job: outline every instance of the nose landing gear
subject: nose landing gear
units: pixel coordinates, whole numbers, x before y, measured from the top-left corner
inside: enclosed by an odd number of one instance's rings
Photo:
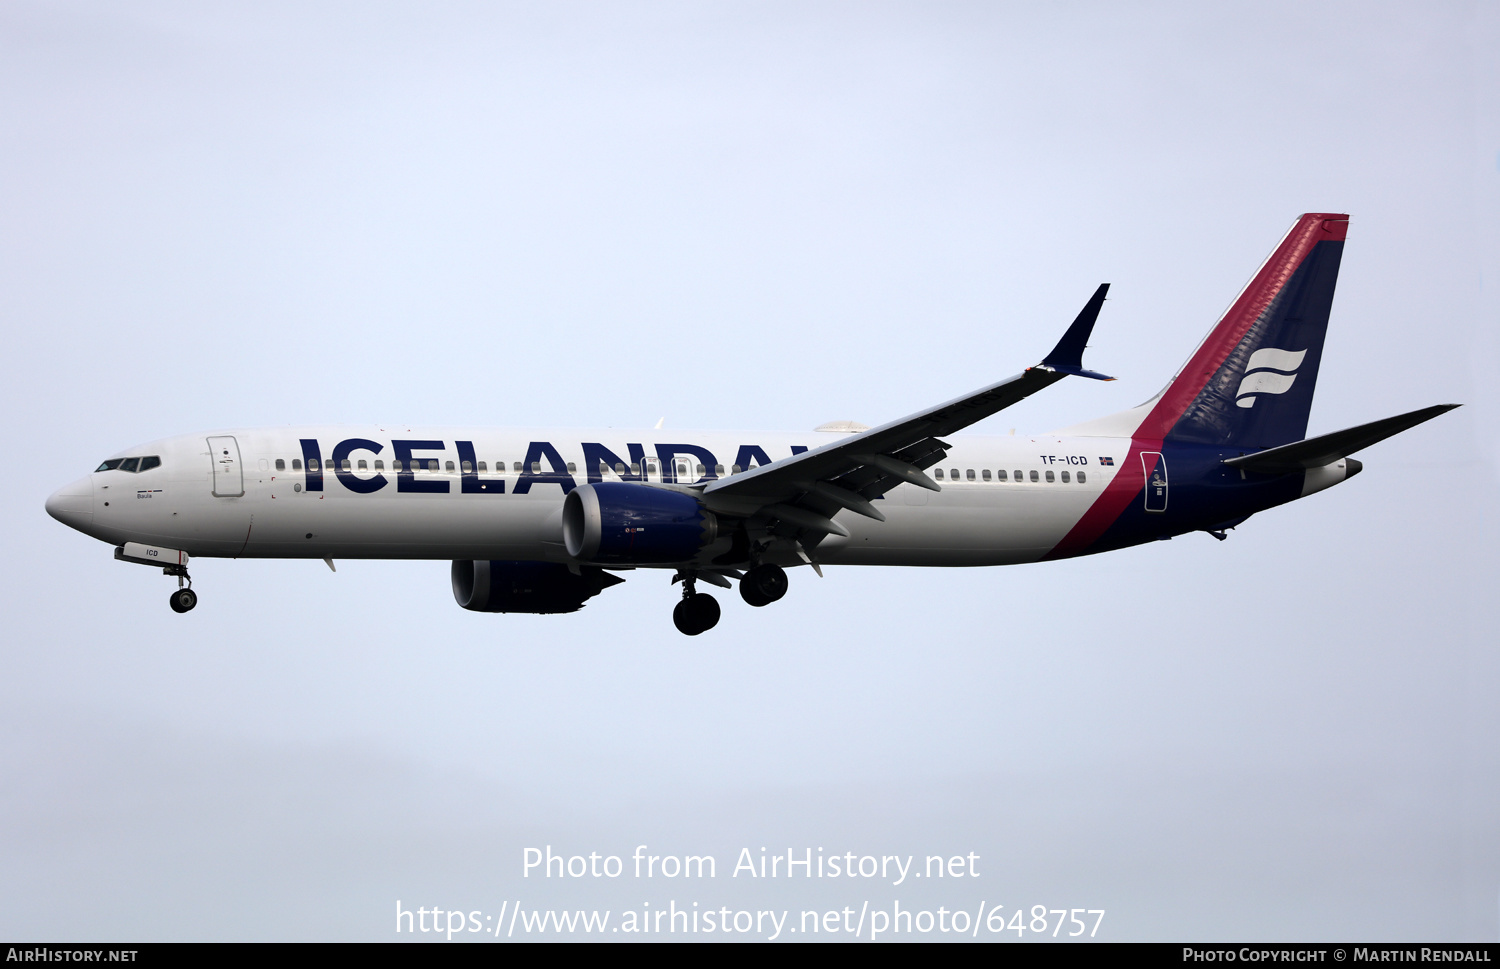
[[[191,587],[192,583],[185,564],[174,566],[168,566],[163,569],[164,574],[178,576],[179,588],[170,595],[169,602],[170,608],[175,612],[181,614],[192,610],[197,605],[198,597]]]
[[[172,593],[168,603],[173,611],[180,614],[188,612],[196,606],[198,597],[191,587],[192,581],[188,572],[188,555],[185,551],[128,542],[114,549],[114,559],[133,563],[162,568],[163,574],[178,577],[178,589]]]
[[[169,599],[169,605],[174,612],[181,614],[191,610],[197,605],[197,597],[194,591],[190,587],[179,589],[173,592]]]

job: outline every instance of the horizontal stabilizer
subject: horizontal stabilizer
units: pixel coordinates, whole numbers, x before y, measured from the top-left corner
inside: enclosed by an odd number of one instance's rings
[[[1228,466],[1264,473],[1287,473],[1324,466],[1460,406],[1456,404],[1443,404],[1430,407],[1252,454],[1226,459],[1223,463]]]

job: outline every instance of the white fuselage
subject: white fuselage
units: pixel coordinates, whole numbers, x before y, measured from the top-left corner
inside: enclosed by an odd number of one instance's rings
[[[470,559],[571,562],[562,540],[561,515],[566,489],[591,481],[584,444],[592,444],[622,458],[591,480],[631,479],[686,484],[735,473],[735,459],[743,455],[747,469],[836,439],[825,433],[691,432],[371,426],[239,429],[171,438],[129,449],[117,456],[160,456],[161,465],[145,471],[100,470],[60,491],[50,504],[75,528],[115,545],[133,542],[184,550],[194,557]],[[1129,448],[1129,438],[993,437],[959,435],[942,463],[928,470],[944,489],[936,493],[904,483],[877,502],[884,523],[844,511],[836,517],[851,535],[830,535],[817,547],[817,561],[828,564],[975,566],[1034,562],[1058,544],[1104,489]],[[358,439],[378,447],[349,448],[336,466],[329,464],[339,443]],[[721,550],[710,546],[696,560],[705,561]],[[693,449],[672,457],[673,443]],[[395,470],[396,453],[405,453],[400,472]],[[316,473],[305,454],[318,453]]]

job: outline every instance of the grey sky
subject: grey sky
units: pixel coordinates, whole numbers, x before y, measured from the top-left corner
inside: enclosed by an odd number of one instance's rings
[[[448,908],[705,906],[820,907],[883,903],[1106,908],[1101,939],[1495,939],[1500,933],[1500,664],[1495,651],[1497,206],[1496,11],[1486,4],[1001,5],[979,4],[10,4],[0,7],[0,299],[12,424],[0,724],[0,936],[43,939],[391,939],[394,901]],[[188,617],[167,611],[169,582],[45,516],[45,495],[129,444],[200,429],[319,421],[800,429],[838,418],[877,423],[1002,377],[1038,360],[1100,281],[1114,284],[1087,359],[1117,383],[1066,382],[975,429],[1043,431],[1135,405],[1167,380],[1290,223],[1302,211],[1349,211],[1352,222],[1310,430],[1318,433],[1450,400],[1466,407],[1370,450],[1358,480],[1247,522],[1222,545],[1202,535],[1060,564],[985,570],[830,569],[763,611],[727,599],[720,627],[691,641],[670,628],[667,578],[637,573],[572,617],[469,615],[452,603],[445,563],[200,562],[193,572],[204,603]],[[979,853],[986,867],[968,884],[753,883],[725,877],[740,847],[865,853]],[[715,854],[723,868],[713,884],[543,883],[519,875],[523,847]]]

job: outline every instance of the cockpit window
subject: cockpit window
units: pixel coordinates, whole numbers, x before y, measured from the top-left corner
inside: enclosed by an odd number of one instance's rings
[[[111,459],[104,462],[97,468],[96,472],[119,470],[132,473],[142,472],[162,466],[160,456],[140,456],[121,459]]]

